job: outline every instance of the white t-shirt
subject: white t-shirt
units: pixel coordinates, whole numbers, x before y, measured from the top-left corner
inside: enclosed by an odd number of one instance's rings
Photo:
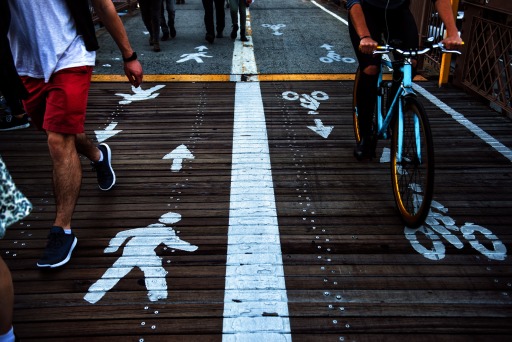
[[[96,53],[86,50],[82,36],[77,35],[75,23],[64,0],[8,0],[12,15],[9,33],[9,39],[14,59],[18,73],[22,76],[29,76],[35,78],[44,78],[45,82],[48,82],[52,74],[62,69],[80,66],[94,66]]]

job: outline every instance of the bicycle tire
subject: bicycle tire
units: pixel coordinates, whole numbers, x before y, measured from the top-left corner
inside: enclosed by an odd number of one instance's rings
[[[353,89],[353,99],[352,103],[353,119],[353,125],[356,143],[359,144],[361,140],[361,135],[359,129],[358,113],[357,108],[357,90],[360,74],[360,68],[358,67],[356,72],[355,75]]]
[[[434,150],[431,130],[427,115],[422,105],[413,97],[406,97],[403,101],[403,128],[402,161],[398,161],[398,140],[399,119],[395,122],[392,136],[391,153],[391,168],[392,186],[396,204],[403,222],[410,228],[418,228],[423,224],[430,211],[433,196],[434,182]],[[415,132],[416,128],[420,134],[420,148],[421,158],[418,158],[418,152]]]

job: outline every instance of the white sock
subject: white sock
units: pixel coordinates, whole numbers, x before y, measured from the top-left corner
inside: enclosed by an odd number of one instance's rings
[[[103,161],[103,154],[101,150],[99,150],[100,152],[100,157],[98,161],[96,162],[98,163]]]
[[[6,334],[0,335],[0,342],[13,342],[15,341],[14,330],[12,326],[10,330]]]

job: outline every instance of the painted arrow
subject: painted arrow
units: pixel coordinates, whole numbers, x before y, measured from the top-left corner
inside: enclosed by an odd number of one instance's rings
[[[96,140],[97,138],[98,143],[100,143],[104,141],[121,132],[123,130],[114,130],[118,123],[116,122],[112,122],[103,130],[95,130]]]
[[[335,126],[324,126],[321,120],[322,119],[315,119],[315,126],[308,126],[309,129],[313,130],[313,131],[321,136],[326,139],[330,134],[332,131],[334,127]]]
[[[195,159],[194,155],[190,152],[186,146],[182,144],[175,149],[171,152],[164,156],[163,159],[172,159],[173,161],[171,167],[171,171],[173,172],[177,172],[181,170],[182,168],[183,160],[186,159]]]

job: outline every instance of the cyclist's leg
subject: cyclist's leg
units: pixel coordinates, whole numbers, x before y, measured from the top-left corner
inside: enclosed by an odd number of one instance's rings
[[[380,69],[380,55],[372,55],[364,54],[359,51],[359,44],[360,40],[349,18],[349,32],[351,40],[359,65],[360,70],[357,84],[354,90],[355,94],[359,127],[359,133],[360,139],[355,147],[354,154],[357,159],[361,159],[371,157],[374,152],[372,149],[373,145],[371,141],[373,116],[377,97],[377,90],[378,76]],[[367,25],[373,37],[380,37],[382,31],[379,24],[378,16],[373,10],[366,10],[365,14]]]

